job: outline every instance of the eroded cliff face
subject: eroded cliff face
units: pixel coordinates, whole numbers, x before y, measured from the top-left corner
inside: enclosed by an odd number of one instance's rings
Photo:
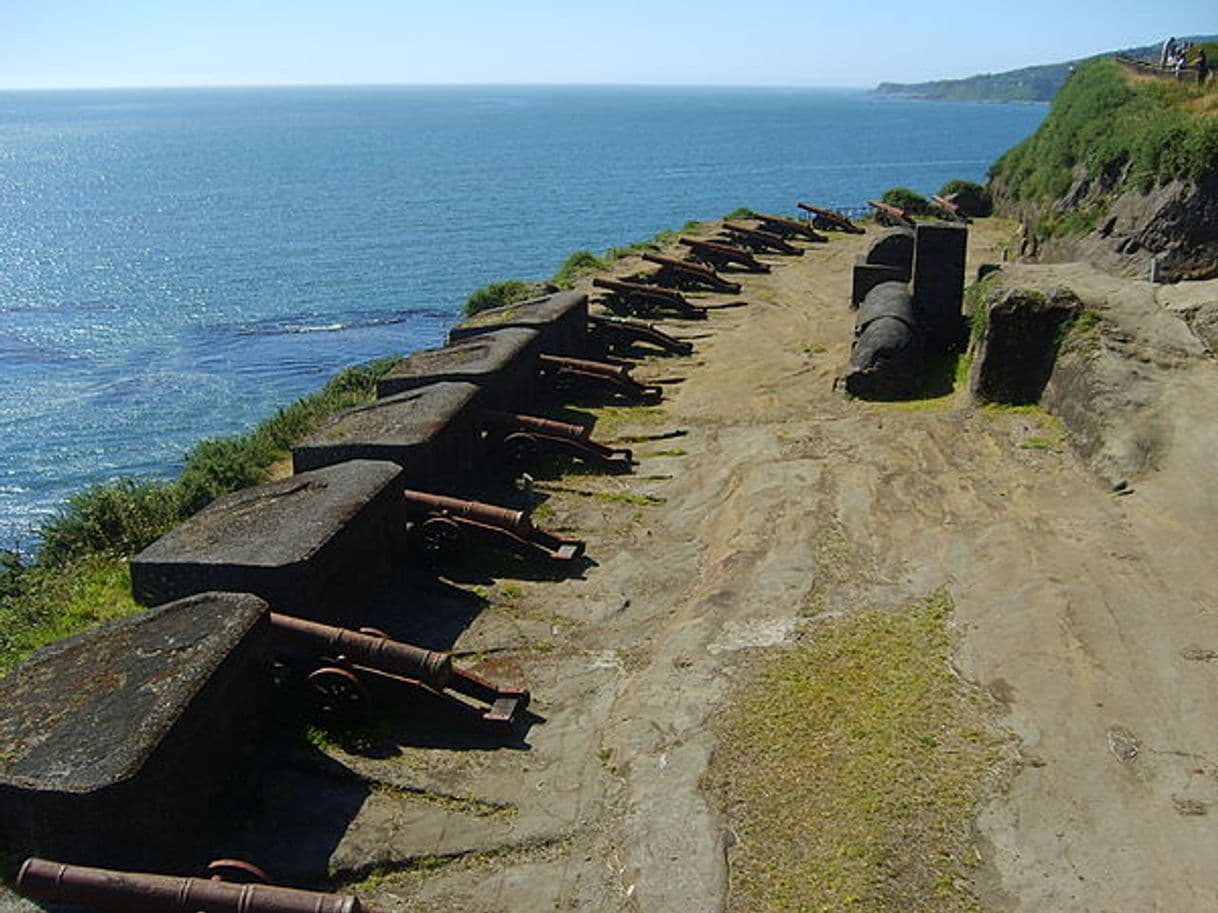
[[[1159,282],[1218,278],[1218,173],[1211,173],[1199,181],[1175,180],[1146,191],[1128,190],[1113,197],[1114,188],[1123,185],[1126,175],[1119,173],[1090,177],[1080,172],[1068,192],[1052,204],[1049,218],[1060,220],[1074,213],[1103,211],[1094,230],[1081,234],[1059,234],[1046,238],[1034,226],[1042,224],[1042,214],[1025,209],[1016,213],[1025,225],[1022,257],[1040,262],[1082,261],[1116,275],[1149,275],[1156,260]]]

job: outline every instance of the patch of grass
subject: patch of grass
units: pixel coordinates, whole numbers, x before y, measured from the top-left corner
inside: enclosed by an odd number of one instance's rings
[[[523,591],[519,584],[510,582],[500,584],[500,592],[503,598],[511,600],[519,599],[523,595]]]
[[[529,283],[519,280],[512,279],[488,284],[478,289],[469,295],[464,306],[465,317],[472,317],[484,311],[507,306],[533,297],[539,293],[539,286],[535,283]]]
[[[976,856],[971,824],[986,778],[1001,760],[1001,740],[989,730],[992,700],[963,683],[951,670],[950,597],[942,591],[900,612],[876,611],[820,623],[802,645],[781,653],[741,690],[723,719],[719,744],[706,783],[722,797],[727,815],[740,840],[733,852],[730,909],[765,911],[976,911],[980,906],[970,887]]]
[[[1017,446],[1021,449],[1025,449],[1043,451],[1051,451],[1055,449],[1055,443],[1045,438],[1037,436],[1034,436],[1023,439]]]
[[[657,458],[680,457],[687,455],[688,451],[682,448],[672,448],[668,449],[638,454],[641,456],[649,458]]]
[[[755,215],[755,211],[747,207],[739,207],[726,214],[723,218],[725,220],[732,220],[747,219],[751,218]]]
[[[13,593],[0,601],[0,674],[4,674],[41,647],[62,638],[139,611],[131,596],[130,572],[126,560],[94,554],[53,568],[37,565],[22,569]]]
[[[577,280],[590,273],[603,271],[607,269],[607,264],[590,251],[584,250],[578,250],[569,255],[563,262],[552,278],[552,282],[561,288],[566,289],[572,288]]]
[[[828,351],[827,347],[821,344],[815,343],[811,343],[801,347],[800,352],[805,355],[814,355],[823,354]]]

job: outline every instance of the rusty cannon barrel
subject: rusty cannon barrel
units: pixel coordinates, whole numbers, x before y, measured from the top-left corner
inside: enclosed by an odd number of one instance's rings
[[[388,638],[319,623],[272,612],[270,618],[273,632],[278,638],[327,656],[343,656],[352,663],[419,680],[439,689],[447,687],[453,676],[453,666],[450,658],[445,654]]]
[[[754,213],[752,217],[763,224],[767,230],[785,237],[800,236],[807,240],[817,242],[827,242],[827,238],[819,233],[809,223],[778,215],[763,213]]]
[[[442,514],[520,533],[529,533],[533,531],[532,522],[527,512],[475,501],[407,489],[402,492],[408,506],[420,511]]]
[[[64,864],[32,857],[22,864],[16,879],[17,892],[36,901],[79,905],[117,913],[366,913],[375,913],[353,896],[344,896],[262,884],[241,884],[207,879],[126,872]]]
[[[805,202],[799,202],[795,204],[801,209],[813,215],[813,228],[825,228],[844,231],[848,233],[863,234],[866,230],[857,225],[846,215],[838,211],[809,204]]]
[[[479,413],[480,421],[486,426],[500,431],[523,430],[558,437],[585,440],[590,435],[590,429],[577,424],[559,421],[538,416],[489,410],[484,410]]]

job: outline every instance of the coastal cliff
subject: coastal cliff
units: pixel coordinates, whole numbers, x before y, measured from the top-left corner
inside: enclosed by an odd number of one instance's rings
[[[1042,126],[1029,139],[1005,153],[991,169],[989,184],[998,212],[1023,223],[1022,255],[1046,262],[1084,260],[1111,272],[1144,275],[1154,263],[1160,281],[1218,277],[1218,84],[1199,86],[1142,74],[1105,59],[1085,63],[1063,86]]]

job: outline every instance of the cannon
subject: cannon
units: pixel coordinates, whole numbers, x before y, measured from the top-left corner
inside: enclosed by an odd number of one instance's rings
[[[16,878],[16,888],[19,893],[38,902],[66,904],[115,913],[366,913],[375,913],[373,908],[363,906],[357,897],[330,894],[256,883],[235,883],[212,878],[199,878],[120,871],[72,865],[31,857],[21,865]]]
[[[531,699],[527,690],[501,688],[467,670],[454,666],[448,655],[392,639],[377,629],[365,628],[355,631],[272,612],[269,619],[276,646],[304,654],[313,668],[304,678],[322,710],[335,716],[349,717],[367,712],[372,702],[372,692],[405,688],[439,703],[443,708],[491,726],[512,726],[517,722]]]
[[[770,266],[759,261],[747,250],[730,244],[682,237],[678,243],[688,248],[695,259],[717,268],[736,266],[751,272],[766,273],[772,271]]]
[[[909,212],[899,207],[876,200],[868,200],[867,202],[875,211],[876,220],[882,225],[894,227],[916,228],[915,221]]]
[[[658,311],[671,311],[686,319],[705,319],[707,315],[706,309],[690,304],[679,291],[633,282],[595,277],[593,281],[593,286],[613,293],[604,299],[604,303],[612,310],[628,313],[649,314]]]
[[[468,540],[511,551],[525,557],[560,562],[573,561],[583,555],[585,546],[582,541],[557,535],[535,527],[527,511],[511,509],[481,502],[407,489],[402,492],[408,515],[407,533],[414,545],[430,557],[443,560],[456,554]]]
[[[628,471],[634,464],[632,451],[624,448],[613,448],[590,439],[590,429],[574,424],[534,416],[490,410],[485,410],[479,416],[490,449],[514,466],[523,466],[535,460],[543,449],[567,454],[614,471]]]
[[[757,252],[771,251],[788,255],[800,256],[804,253],[803,249],[794,246],[779,235],[759,229],[752,228],[732,222],[724,222],[723,229],[733,242],[743,245]]]
[[[713,270],[703,265],[645,252],[641,257],[646,261],[662,267],[655,276],[656,283],[665,286],[683,288],[705,288],[730,294],[738,294],[741,290],[741,285],[724,279]]]
[[[824,230],[837,230],[855,234],[865,234],[865,229],[857,225],[846,215],[837,211],[812,205],[804,202],[798,202],[796,206],[812,215],[812,227]]]
[[[845,387],[848,393],[866,399],[897,399],[909,396],[916,392],[921,384],[923,357],[922,334],[908,287],[901,282],[886,282],[870,290],[858,310],[849,368],[845,378]]]
[[[827,242],[827,237],[819,233],[809,223],[777,215],[756,213],[752,217],[763,224],[765,230],[785,238],[799,236],[807,240],[815,242]]]
[[[662,398],[662,390],[659,386],[643,384],[629,376],[630,365],[542,354],[538,358],[539,369],[542,376],[554,389],[561,390],[588,384],[611,388],[631,401],[647,404],[658,403]]]
[[[941,195],[935,194],[931,198],[936,207],[948,220],[968,224],[972,221],[956,203]]]
[[[588,315],[588,344],[604,353],[617,353],[627,350],[637,343],[646,343],[667,352],[679,355],[691,355],[695,348],[691,342],[674,337],[650,324],[596,315]],[[700,309],[704,316],[706,310]]]

